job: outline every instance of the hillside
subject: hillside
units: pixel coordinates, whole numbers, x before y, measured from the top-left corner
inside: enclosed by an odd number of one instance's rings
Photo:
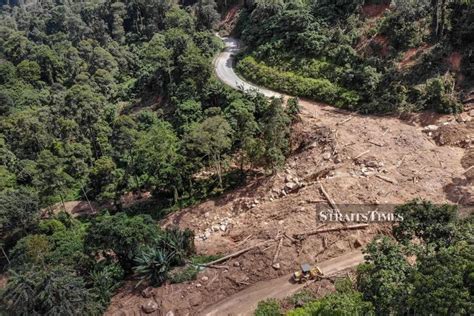
[[[413,314],[473,314],[473,300],[474,128],[472,46],[474,3],[467,1],[367,1],[357,0],[300,2],[291,0],[223,1],[103,1],[4,1],[0,11],[0,233],[0,315],[219,315],[229,313],[260,316],[350,314],[400,315]],[[322,275],[306,283],[294,282],[292,274],[304,263],[320,267]],[[350,217],[357,214],[373,214],[365,219]],[[328,215],[348,216],[329,220]]]

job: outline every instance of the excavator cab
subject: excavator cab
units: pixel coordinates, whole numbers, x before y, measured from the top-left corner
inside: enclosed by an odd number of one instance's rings
[[[294,272],[293,276],[293,280],[298,283],[302,283],[307,281],[316,279],[321,276],[323,275],[323,274],[320,269],[316,266],[312,268],[309,264],[305,263],[301,265],[300,271],[298,271]]]

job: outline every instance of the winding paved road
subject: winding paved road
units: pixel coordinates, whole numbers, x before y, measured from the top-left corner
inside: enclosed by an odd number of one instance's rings
[[[244,91],[255,90],[263,94],[268,97],[281,97],[281,94],[255,85],[247,82],[241,79],[235,72],[233,67],[234,65],[234,55],[238,53],[240,49],[240,44],[238,40],[230,37],[225,37],[220,39],[222,39],[225,45],[225,49],[215,58],[214,63],[215,71],[217,76],[222,82],[235,89]]]

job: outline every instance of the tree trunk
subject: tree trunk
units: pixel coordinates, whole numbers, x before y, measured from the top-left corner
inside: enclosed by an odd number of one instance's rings
[[[220,189],[224,188],[223,187],[222,183],[221,166],[220,156],[219,153],[216,157],[216,161],[217,169],[219,184]]]
[[[94,209],[88,197],[83,185],[81,183],[81,188],[84,195],[92,213],[94,213]]]
[[[447,7],[446,0],[441,0],[441,15],[439,28],[438,33],[438,38],[441,39],[444,35],[444,33],[446,25],[446,15]]]
[[[439,22],[438,15],[438,1],[440,0],[431,0],[432,12],[432,30],[433,38],[437,39],[438,37]]]

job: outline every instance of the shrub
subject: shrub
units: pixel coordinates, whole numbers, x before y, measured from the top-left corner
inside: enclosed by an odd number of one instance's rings
[[[27,264],[42,264],[46,259],[46,255],[48,257],[51,246],[46,235],[28,235],[17,242],[15,246],[11,250],[10,254],[11,260],[11,266],[18,268]]]
[[[430,79],[426,82],[426,94],[424,100],[427,105],[439,112],[444,113],[449,113],[449,114],[462,112],[463,106],[457,99],[454,94],[454,79],[450,76],[445,76],[443,77],[438,77]]]
[[[137,284],[137,286],[143,282],[147,282],[152,285],[161,285],[167,278],[170,267],[174,259],[175,253],[165,250],[148,247],[144,247],[135,259],[135,265],[134,271],[137,275],[140,280]]]
[[[174,253],[172,265],[183,265],[186,258],[195,252],[194,238],[194,234],[191,230],[187,229],[182,231],[177,228],[172,228],[166,230],[160,238],[160,243],[162,248],[166,249]]]
[[[276,90],[296,96],[312,98],[318,101],[329,103],[341,107],[352,108],[359,102],[359,97],[355,91],[347,90],[332,83],[326,79],[317,79],[300,76],[288,71],[280,71],[259,63],[252,56],[247,56],[238,63],[237,70],[245,77],[251,81]]]
[[[269,299],[264,301],[259,302],[256,310],[255,311],[255,316],[278,316],[283,315],[281,311],[280,305],[277,300],[273,299]]]
[[[41,233],[45,234],[50,235],[58,231],[64,231],[66,228],[62,222],[56,219],[46,219],[48,220],[43,220],[39,222],[38,228]]]
[[[90,275],[90,281],[92,285],[91,291],[95,294],[99,302],[102,306],[106,306],[114,292],[120,285],[122,280],[124,276],[124,271],[119,264],[107,262],[108,261],[104,260],[95,265],[94,269]]]
[[[289,100],[288,98],[287,104],[286,111],[292,120],[293,121],[295,121],[299,114],[301,109],[300,108],[299,102],[298,98],[290,98]]]

